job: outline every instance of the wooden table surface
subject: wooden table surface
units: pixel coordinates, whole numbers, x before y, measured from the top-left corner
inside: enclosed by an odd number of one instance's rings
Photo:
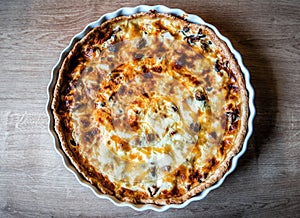
[[[0,119],[0,217],[71,217],[75,216],[148,217],[164,216],[169,217],[213,217],[217,216],[300,217],[300,51],[300,1],[260,1],[236,0],[226,1],[222,0],[206,1],[137,1],[82,1],[78,0],[68,1],[3,1],[0,5]],[[206,21],[215,25],[225,36],[229,37],[236,49],[242,54],[245,63],[251,73],[251,80],[255,90],[257,114],[255,121],[255,130],[247,151],[241,159],[235,172],[229,176],[221,187],[211,192],[204,200],[192,203],[183,209],[171,209],[163,213],[158,213],[153,211],[137,212],[130,208],[122,208],[115,206],[107,200],[99,199],[87,188],[80,185],[72,174],[64,168],[61,157],[54,150],[53,141],[47,130],[48,119],[45,108],[47,101],[47,85],[50,80],[51,70],[58,60],[60,53],[68,44],[72,37],[79,32],[89,23],[96,20],[106,12],[111,12],[123,6],[135,6],[140,4],[163,4],[170,7],[177,7],[200,16]]]

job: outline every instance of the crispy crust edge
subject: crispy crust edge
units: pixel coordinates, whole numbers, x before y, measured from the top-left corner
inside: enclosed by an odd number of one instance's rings
[[[248,94],[245,85],[244,77],[236,60],[225,42],[218,37],[213,30],[206,26],[189,22],[180,17],[171,14],[152,12],[142,12],[127,16],[120,16],[106,21],[99,26],[91,30],[80,40],[75,43],[73,47],[65,58],[59,70],[57,81],[56,81],[51,109],[54,117],[54,129],[58,136],[63,150],[72,164],[81,175],[93,185],[97,186],[98,190],[104,194],[114,195],[119,200],[131,203],[155,204],[159,205],[174,204],[180,204],[184,202],[214,184],[224,176],[228,170],[232,159],[241,150],[247,130],[247,124],[249,112],[248,99]],[[106,181],[105,177],[103,181],[98,181],[94,177],[89,175],[88,170],[80,164],[67,144],[62,127],[60,125],[60,119],[56,109],[59,103],[60,94],[59,93],[63,84],[63,75],[65,68],[68,64],[73,56],[81,45],[83,45],[89,36],[98,28],[102,28],[105,26],[123,19],[132,19],[141,16],[145,16],[156,17],[157,15],[174,19],[187,24],[204,28],[207,33],[218,47],[221,48],[222,53],[229,62],[229,67],[236,76],[239,87],[241,87],[240,91],[241,103],[241,112],[242,116],[240,118],[241,123],[237,136],[229,153],[227,153],[226,157],[218,167],[216,171],[202,183],[190,190],[180,197],[174,197],[162,199],[153,198],[139,199],[134,198],[134,196],[128,196],[122,197],[113,191],[103,185]]]

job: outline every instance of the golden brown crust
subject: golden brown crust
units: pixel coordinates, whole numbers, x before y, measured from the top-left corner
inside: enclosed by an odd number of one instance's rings
[[[224,153],[225,158],[221,161],[211,160],[211,164],[207,166],[206,171],[212,170],[213,174],[207,173],[208,177],[200,182],[189,182],[195,186],[183,191],[176,186],[171,190],[165,190],[165,194],[160,194],[159,197],[154,197],[158,187],[154,186],[154,190],[136,191],[127,187],[123,187],[113,181],[101,172],[98,171],[83,157],[69,144],[72,137],[72,122],[68,120],[68,110],[62,105],[62,94],[67,83],[70,82],[72,76],[70,73],[79,64],[74,62],[74,57],[78,56],[86,44],[91,43],[98,33],[97,31],[106,30],[100,39],[101,43],[105,42],[110,36],[111,32],[110,25],[114,24],[120,21],[133,19],[142,17],[155,18],[159,16],[162,20],[165,18],[175,20],[185,26],[187,26],[197,32],[200,25],[190,23],[180,18],[171,15],[155,13],[140,13],[127,17],[118,17],[105,22],[99,27],[92,30],[82,39],[76,43],[65,59],[60,69],[56,86],[54,92],[54,98],[52,104],[52,108],[55,120],[55,129],[59,137],[62,148],[74,166],[89,182],[97,187],[102,193],[116,196],[119,200],[134,203],[152,203],[160,205],[171,204],[179,204],[194,196],[215,183],[224,176],[228,169],[232,158],[240,151],[245,135],[247,129],[248,109],[248,95],[246,90],[243,76],[235,59],[226,44],[216,36],[216,34],[208,27],[201,25],[200,27],[215,45],[224,61],[220,59],[223,64],[223,70],[227,72],[229,76],[233,78],[233,86],[237,88],[239,94],[234,94],[234,97],[238,96],[239,104],[228,112],[230,116],[239,116],[239,119],[233,125],[229,124],[226,131],[227,137],[222,140],[220,149],[221,157]],[[171,174],[174,176],[182,176],[181,171],[177,170],[176,174]],[[186,175],[192,176],[197,172],[193,168],[191,173]],[[92,139],[99,133],[93,132]],[[235,135],[234,139],[230,138],[230,135]],[[230,87],[228,93],[230,99]],[[125,151],[129,149],[125,145]]]

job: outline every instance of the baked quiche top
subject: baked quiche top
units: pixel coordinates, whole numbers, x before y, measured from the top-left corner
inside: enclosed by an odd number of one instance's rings
[[[243,77],[235,59],[224,42],[220,40],[212,30],[206,26],[191,23],[182,18],[167,14],[150,12],[114,18],[93,29],[83,38],[75,44],[65,59],[60,69],[52,103],[52,108],[55,119],[55,128],[64,151],[79,172],[102,192],[114,196],[120,200],[135,203],[149,203],[160,204],[181,203],[218,181],[226,172],[233,156],[239,152],[245,135],[248,115],[248,99]]]

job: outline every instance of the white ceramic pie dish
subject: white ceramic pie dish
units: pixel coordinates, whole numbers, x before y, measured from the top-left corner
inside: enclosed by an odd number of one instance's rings
[[[59,153],[63,160],[65,167],[76,176],[77,180],[83,185],[91,189],[96,196],[103,199],[108,199],[114,204],[121,207],[126,206],[130,207],[138,211],[142,211],[150,209],[161,212],[171,208],[183,208],[192,202],[201,200],[207,196],[210,191],[219,187],[224,181],[227,176],[235,170],[238,160],[246,151],[248,141],[253,131],[253,120],[255,115],[254,98],[254,91],[250,81],[250,76],[248,71],[244,65],[240,53],[234,49],[229,39],[220,34],[216,27],[203,21],[200,17],[192,14],[188,14],[179,9],[172,9],[161,5],[151,6],[141,5],[133,8],[122,8],[114,12],[105,14],[98,20],[87,25],[83,31],[73,37],[68,47],[63,50],[57,63],[52,70],[51,80],[48,86],[48,98],[47,111],[49,118],[49,129],[54,141],[56,151]],[[241,150],[237,155],[233,157],[230,168],[222,178],[217,183],[181,204],[174,204],[162,206],[149,204],[133,204],[119,201],[119,200],[112,196],[102,194],[97,188],[93,186],[80,175],[71,163],[65,154],[61,146],[54,128],[54,120],[51,108],[51,103],[53,99],[53,93],[58,77],[58,72],[64,59],[75,43],[85,36],[90,30],[98,26],[105,21],[123,15],[131,15],[140,12],[149,12],[150,10],[154,10],[160,13],[166,13],[178,16],[184,16],[189,22],[206,25],[212,29],[220,39],[225,42],[236,59],[244,76],[246,88],[248,92],[249,102],[249,113],[247,133]]]

